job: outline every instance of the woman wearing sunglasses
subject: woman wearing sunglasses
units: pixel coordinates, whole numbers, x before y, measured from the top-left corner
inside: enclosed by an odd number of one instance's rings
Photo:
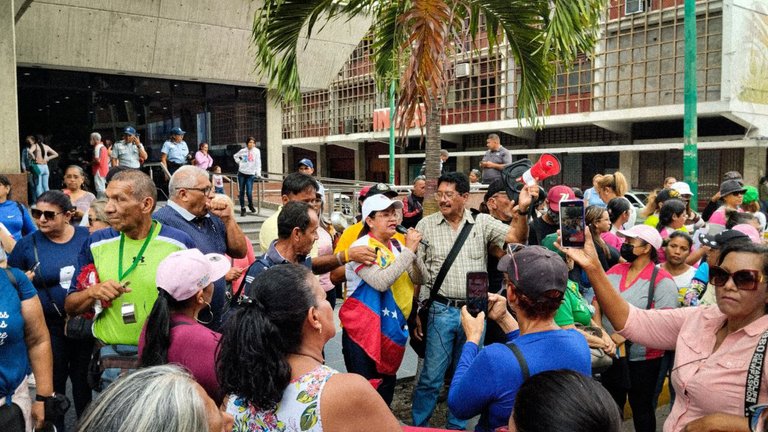
[[[663,310],[642,310],[629,304],[613,288],[610,281],[600,266],[594,249],[588,241],[584,250],[565,248],[565,253],[577,262],[587,271],[605,316],[610,320],[616,330],[628,340],[661,350],[677,350],[671,378],[678,395],[664,426],[664,431],[750,431],[750,421],[746,414],[745,404],[768,401],[768,385],[761,383],[754,402],[746,402],[746,385],[749,367],[759,340],[768,329],[766,311],[768,300],[768,247],[748,242],[727,244],[720,254],[717,265],[710,268],[710,282],[715,286],[717,306]],[[758,382],[766,380],[765,374]]]
[[[740,207],[742,203],[746,189],[740,181],[734,180],[726,180],[720,184],[719,194],[724,204],[714,212],[708,221],[709,225],[709,230],[708,235],[714,235],[724,230],[729,214],[736,211],[740,212],[744,211]]]
[[[50,190],[39,196],[35,208],[31,210],[32,217],[37,221],[39,230],[22,238],[18,243],[9,257],[9,266],[24,270],[36,289],[42,305],[46,325],[50,334],[53,357],[53,374],[54,392],[65,394],[67,378],[71,379],[75,409],[79,417],[91,399],[91,391],[86,381],[87,371],[94,340],[75,339],[65,336],[65,313],[64,302],[67,291],[72,283],[79,253],[89,234],[88,228],[70,225],[75,209],[67,195],[60,191]],[[64,430],[63,418],[56,426],[60,430]]]

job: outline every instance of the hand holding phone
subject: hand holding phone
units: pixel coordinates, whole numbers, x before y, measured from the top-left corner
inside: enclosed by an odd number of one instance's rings
[[[584,200],[564,200],[559,202],[560,210],[559,214],[560,218],[560,227],[562,246],[573,248],[584,248],[586,238],[585,231],[586,227],[585,222],[585,209]]]
[[[466,289],[467,295],[467,310],[473,317],[477,317],[480,312],[488,313],[488,293],[489,281],[487,272],[469,272],[466,277],[467,277]]]
[[[38,262],[34,264],[34,265],[29,271],[33,273],[33,274],[36,273],[37,269],[40,267],[41,263],[39,262]]]

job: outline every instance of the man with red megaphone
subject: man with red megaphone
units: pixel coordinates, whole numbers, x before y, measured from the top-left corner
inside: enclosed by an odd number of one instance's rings
[[[480,167],[483,168],[481,183],[488,185],[497,179],[501,179],[501,173],[504,168],[512,162],[512,157],[508,150],[501,146],[498,134],[489,134],[487,140],[487,145],[488,149],[480,163]]]

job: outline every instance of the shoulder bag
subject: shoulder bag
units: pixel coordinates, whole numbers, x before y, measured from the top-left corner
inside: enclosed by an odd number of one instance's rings
[[[438,293],[447,273],[473,227],[474,223],[465,222],[465,223],[446,259],[440,269],[431,288],[429,298],[418,307],[414,307],[408,320],[409,336],[409,343],[419,357],[424,358],[425,356],[427,331],[428,313],[431,305]],[[420,321],[423,335],[420,341],[413,336],[416,330],[416,318],[417,314]]]

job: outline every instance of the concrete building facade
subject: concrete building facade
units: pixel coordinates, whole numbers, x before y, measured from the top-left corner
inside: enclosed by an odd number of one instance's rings
[[[503,145],[518,157],[535,157],[544,152],[557,153],[566,169],[555,181],[589,188],[594,173],[620,170],[627,175],[633,188],[649,190],[660,186],[665,176],[682,177],[684,61],[683,0],[611,0],[601,27],[601,37],[594,53],[586,54],[575,64],[558,72],[543,129],[537,130],[525,121],[518,122],[515,101],[519,72],[505,45],[490,55],[481,38],[479,49],[471,49],[469,43],[456,47],[450,66],[450,82],[441,125],[443,146],[453,153],[448,166],[465,172],[477,166],[484,151],[487,133],[501,133]],[[754,184],[765,173],[768,114],[768,4],[758,0],[702,0],[696,1],[699,158],[700,196],[707,196],[715,192],[723,172],[741,170],[747,181]],[[301,106],[283,105],[283,148],[291,164],[302,157],[317,158],[323,175],[381,181],[387,179],[387,133],[376,120],[388,103],[386,95],[376,92],[370,58],[371,41],[364,38],[327,89],[304,93]],[[398,150],[397,182],[404,184],[411,181],[424,159],[418,130],[413,129],[407,144]]]

